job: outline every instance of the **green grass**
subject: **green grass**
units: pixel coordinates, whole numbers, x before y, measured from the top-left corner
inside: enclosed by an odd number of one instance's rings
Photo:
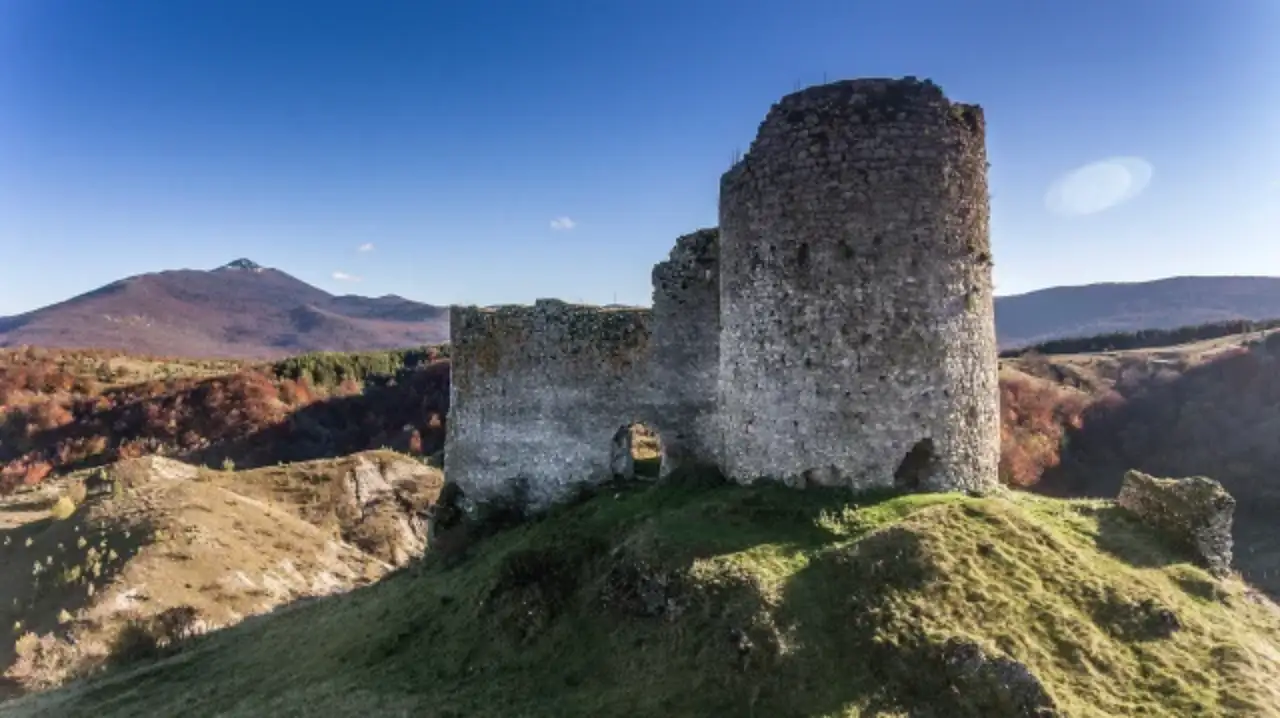
[[[1280,621],[1273,605],[1253,599],[1239,581],[1218,581],[1165,550],[1152,535],[1106,503],[1056,501],[1025,496],[967,498],[951,495],[855,497],[842,493],[764,487],[660,488],[612,490],[547,518],[493,535],[454,561],[437,556],[366,589],[282,610],[201,639],[185,651],[157,663],[121,670],[0,708],[4,716],[489,716],[995,716],[1015,714],[993,673],[961,674],[948,661],[947,640],[960,639],[1024,663],[1064,716],[1276,716],[1280,702]]]

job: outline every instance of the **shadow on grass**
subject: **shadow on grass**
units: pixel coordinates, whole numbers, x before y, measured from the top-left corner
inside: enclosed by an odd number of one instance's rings
[[[60,707],[64,716],[109,715],[105,708],[136,714],[247,712],[306,696],[375,695],[438,716],[797,716],[807,718],[845,713],[992,717],[1030,715],[1043,700],[1037,685],[1010,679],[1010,664],[975,656],[971,644],[939,643],[923,635],[903,598],[945,578],[919,529],[893,521],[944,498],[853,495],[845,491],[804,491],[767,485],[752,487],[611,487],[594,498],[484,538],[467,561],[442,570],[433,558],[370,587],[251,619],[203,640],[198,648],[169,660],[92,680]],[[350,710],[296,703],[293,708],[350,715]],[[275,668],[289,666],[287,680]]]
[[[1192,548],[1146,524],[1118,506],[1110,505],[1102,507],[1077,508],[1077,511],[1087,511],[1097,521],[1098,531],[1095,540],[1096,547],[1136,568],[1158,568],[1176,565],[1202,566]],[[1280,535],[1276,534],[1273,521],[1259,519],[1255,514],[1246,513],[1236,517],[1232,533],[1235,542],[1233,564],[1244,580],[1275,600],[1280,600]],[[1215,582],[1190,575],[1174,577],[1187,593],[1196,597],[1216,600],[1222,596]]]
[[[1191,563],[1195,559],[1190,550],[1178,546],[1170,539],[1118,506],[1110,505],[1077,510],[1085,510],[1096,520],[1098,528],[1095,544],[1101,550],[1135,567],[1146,568],[1156,568],[1184,562]]]
[[[1246,581],[1252,584],[1275,600],[1280,602],[1280,532],[1276,528],[1275,516],[1266,516],[1251,512],[1242,514],[1238,510],[1233,527],[1234,547],[1234,563]]]
[[[0,531],[0,628],[4,629],[0,643],[0,666],[9,667],[15,658],[16,641],[25,632],[41,635],[58,632],[62,625],[59,617],[64,611],[73,615],[92,600],[92,591],[108,585],[151,537],[151,525],[145,522],[128,525],[90,525],[85,518],[88,505],[100,499],[91,499],[68,518],[61,520],[47,518]]]
[[[764,550],[757,531],[734,531],[738,535],[756,534],[757,540],[717,540],[715,549],[662,550],[685,541],[666,532],[632,532],[621,544],[602,542],[595,536],[562,536],[564,542],[509,554],[497,565],[497,577],[483,600],[480,616],[496,626],[497,653],[543,652],[560,641],[565,625],[583,621],[610,639],[597,656],[560,660],[561,687],[541,689],[564,709],[580,687],[612,680],[604,672],[616,656],[634,653],[648,684],[663,694],[656,704],[643,707],[670,715],[821,716],[842,714],[855,705],[866,715],[905,714],[916,716],[1033,716],[1050,701],[1034,678],[1017,674],[1017,665],[1006,659],[984,659],[970,643],[931,641],[896,601],[944,578],[915,529],[892,525],[849,542],[832,532],[803,530],[817,515],[811,507],[839,508],[843,503],[825,495],[792,515],[768,512],[756,516],[770,528],[769,547],[802,548],[815,557],[775,591],[755,575],[714,557]],[[770,498],[770,492],[748,490],[709,523],[761,508],[752,498]],[[496,705],[482,706],[455,695],[450,715],[501,714]],[[390,652],[411,663],[424,658],[403,642]],[[515,714],[528,710],[528,698],[501,706]],[[708,539],[724,526],[706,526]]]
[[[855,704],[867,715],[904,714],[914,716],[1034,716],[1051,704],[1037,681],[1008,659],[984,657],[974,645],[954,640],[938,643],[915,625],[909,608],[897,604],[900,598],[946,578],[924,546],[923,537],[910,527],[892,526],[855,543],[830,548],[791,579],[784,590],[779,616],[795,630],[792,639],[799,649],[783,655],[777,668],[782,681],[754,707],[756,715],[824,716],[842,714]]]
[[[7,512],[16,512],[45,511],[51,509],[58,499],[58,496],[45,496],[41,497],[8,503],[3,509]]]

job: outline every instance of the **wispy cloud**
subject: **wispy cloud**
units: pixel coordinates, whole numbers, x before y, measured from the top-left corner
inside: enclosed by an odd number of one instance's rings
[[[358,247],[358,252],[371,252],[375,249],[375,245],[371,242],[362,244]]]
[[[551,220],[550,225],[551,229],[556,230],[571,230],[577,225],[570,217],[565,216]]]
[[[361,278],[341,271],[336,271],[332,273],[332,278],[339,281],[346,281],[357,282],[361,280]]]

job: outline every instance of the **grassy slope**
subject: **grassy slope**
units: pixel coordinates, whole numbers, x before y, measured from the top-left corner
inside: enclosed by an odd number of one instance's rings
[[[440,557],[351,594],[292,607],[209,636],[168,660],[111,674],[0,708],[4,716],[291,716],[295,715],[578,716],[631,715],[707,716],[1003,715],[1000,706],[982,702],[981,684],[951,689],[936,649],[947,637],[967,637],[1027,664],[1066,715],[1280,715],[1280,616],[1237,581],[1221,582],[1165,553],[1151,535],[1102,502],[1062,502],[1026,496],[974,499],[938,495],[890,498],[855,505],[848,495],[765,488],[632,489],[606,494],[537,522],[493,536],[453,566]],[[1182,627],[1163,639],[1153,618],[1161,607],[1173,612]]]

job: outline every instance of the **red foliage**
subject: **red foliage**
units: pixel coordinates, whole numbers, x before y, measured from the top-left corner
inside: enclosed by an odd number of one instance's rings
[[[139,458],[147,454],[146,442],[138,439],[132,439],[122,443],[118,448],[116,452],[116,460],[125,460]]]
[[[427,454],[442,447],[449,389],[449,363],[445,359],[406,373],[397,381],[369,389],[351,380],[327,397],[306,382],[280,381],[258,371],[248,370],[207,379],[184,378],[111,388],[89,397],[63,393],[23,396],[0,416],[0,491],[7,490],[47,470],[30,468],[42,462],[57,472],[160,452],[195,462],[218,462],[231,455],[243,467],[303,458],[315,458],[386,446]],[[16,376],[24,388],[31,374],[27,365],[6,365],[0,352],[0,386],[13,387]],[[22,393],[26,389],[8,389],[9,393]]]
[[[27,466],[22,479],[22,483],[29,486],[35,485],[41,482],[52,473],[53,467],[48,461],[38,461]]]
[[[1001,378],[1000,387],[1001,411],[1001,443],[1000,478],[1003,483],[1023,487],[1036,484],[1045,471],[1059,463],[1064,436],[1067,428],[1079,428],[1089,400],[1085,395],[1048,382],[1018,375]]]
[[[298,382],[291,379],[285,379],[280,384],[280,400],[289,406],[293,406],[304,405],[311,402],[315,397],[308,383],[304,382]]]
[[[234,456],[237,466],[248,466],[347,453],[387,445],[418,454],[431,454],[443,446],[448,407],[450,363],[447,359],[433,362],[384,385],[367,388],[349,379],[328,397],[304,382],[278,380],[257,371],[247,370],[214,378],[154,381],[103,391],[100,395],[57,394],[7,409],[0,420],[0,490],[55,471],[144,455],[162,449],[168,454],[195,461],[220,462],[224,456]],[[1088,396],[1050,382],[1016,374],[1003,377],[1000,388],[1002,452],[1000,470],[1002,481],[1017,486],[1031,485],[1059,462],[1066,431],[1080,427]],[[0,398],[17,397],[38,376],[47,385],[64,386],[56,371],[32,372],[33,365],[0,363]],[[1124,400],[1117,394],[1096,401],[1095,409],[1119,406]]]
[[[66,407],[59,403],[55,397],[37,405],[31,413],[28,425],[28,431],[49,431],[70,424],[74,419],[74,414]]]

